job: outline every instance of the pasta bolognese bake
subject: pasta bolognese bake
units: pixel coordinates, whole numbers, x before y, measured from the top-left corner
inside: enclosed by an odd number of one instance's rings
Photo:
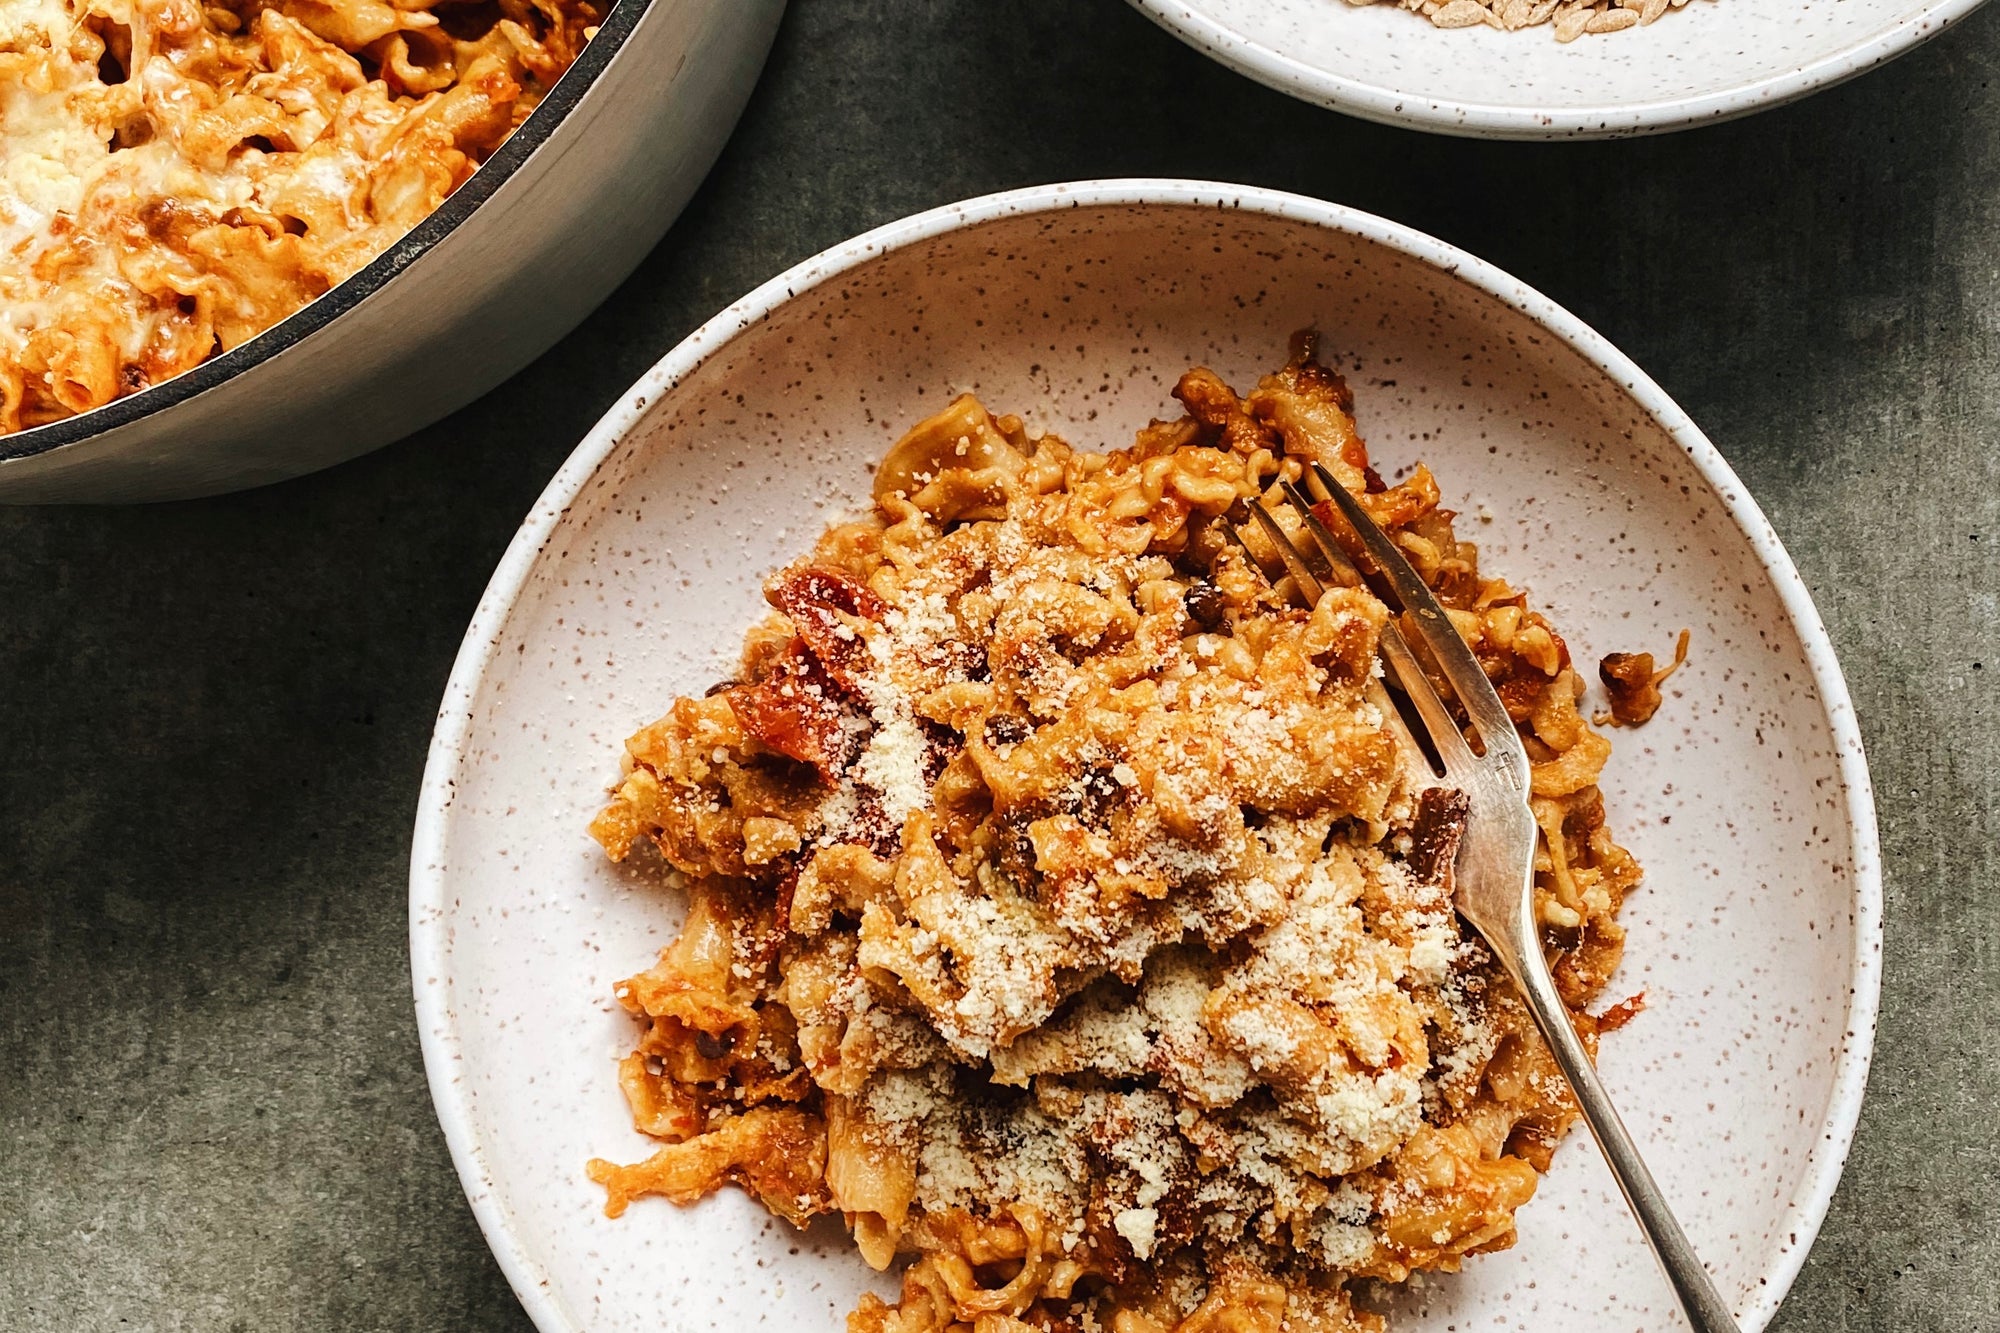
[[[1087,454],[964,396],[902,437],[879,466],[870,516],[835,526],[767,586],[773,614],[750,633],[740,676],[672,709],[627,741],[623,779],[591,829],[613,860],[654,844],[690,895],[682,934],[615,996],[644,1026],[619,1078],[638,1127],[661,1144],[644,1162],[588,1164],[614,1216],[643,1194],[689,1203],[732,1181],[794,1225],[837,1213],[875,1269],[905,1261],[898,1303],[865,1297],[849,1333],[1356,1333],[1383,1328],[1360,1292],[1512,1244],[1516,1217],[1577,1111],[1519,998],[1451,904],[1450,871],[1464,806],[1433,783],[1384,689],[1375,648],[1390,611],[1365,588],[1330,587],[1310,609],[1295,604],[1275,551],[1253,526],[1230,539],[1223,518],[1318,461],[1350,488],[1432,583],[1496,684],[1533,758],[1533,807],[1543,835],[1534,897],[1561,992],[1588,1046],[1637,1006],[1589,1012],[1623,950],[1617,911],[1640,871],[1607,831],[1596,780],[1610,746],[1578,710],[1584,687],[1562,638],[1513,585],[1482,572],[1425,467],[1388,486],[1369,465],[1346,386],[1301,337],[1288,364],[1243,396],[1201,368],[1179,379],[1180,420],[1154,423],[1118,452]]]
[[[0,434],[83,412],[179,374],[259,333],[360,269],[435,209],[509,136],[575,59],[610,5],[592,0],[0,0]]]

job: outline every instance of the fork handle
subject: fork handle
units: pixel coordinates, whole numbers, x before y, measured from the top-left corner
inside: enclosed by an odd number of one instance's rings
[[[1524,903],[1525,920],[1519,923],[1503,960],[1574,1093],[1583,1115],[1667,1279],[1677,1295],[1691,1327],[1698,1333],[1740,1333],[1739,1325],[1689,1241],[1622,1122],[1572,1024],[1541,950],[1530,907]]]

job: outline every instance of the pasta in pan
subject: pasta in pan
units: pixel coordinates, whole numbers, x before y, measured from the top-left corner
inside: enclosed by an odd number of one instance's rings
[[[0,0],[0,433],[78,414],[179,374],[257,334],[355,272],[434,210],[514,130],[573,61],[608,7],[593,0]]]
[[[690,895],[686,925],[656,965],[616,989],[644,1030],[619,1077],[639,1128],[662,1145],[639,1164],[589,1163],[614,1215],[649,1193],[686,1203],[734,1181],[793,1224],[838,1212],[875,1268],[907,1260],[897,1304],[866,1298],[850,1333],[1003,1333],[1024,1329],[1160,1333],[1357,1333],[1382,1327],[1356,1290],[1512,1244],[1515,1218],[1577,1111],[1509,982],[1451,909],[1449,877],[1464,801],[1422,779],[1375,660],[1388,609],[1364,588],[1333,588],[1301,610],[1261,534],[1226,541],[1218,517],[1319,461],[1356,493],[1434,585],[1495,682],[1533,757],[1533,806],[1544,836],[1534,890],[1556,979],[1588,1045],[1634,1010],[1588,1011],[1621,956],[1618,909],[1640,872],[1606,830],[1596,780],[1610,747],[1577,708],[1584,689],[1563,640],[1517,589],[1480,571],[1426,468],[1389,487],[1370,468],[1345,385],[1302,337],[1290,362],[1242,398],[1207,370],[1188,371],[1174,391],[1186,411],[1113,454],[1087,454],[964,396],[905,436],[881,463],[869,517],[835,527],[768,586],[774,614],[750,634],[740,677],[672,709],[627,742],[623,780],[591,829],[614,860],[652,843]]]

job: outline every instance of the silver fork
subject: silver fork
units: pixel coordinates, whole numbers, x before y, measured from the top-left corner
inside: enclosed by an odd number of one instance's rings
[[[1455,863],[1454,906],[1482,937],[1509,974],[1551,1049],[1617,1182],[1696,1333],[1741,1333],[1729,1307],[1720,1295],[1624,1127],[1568,1017],[1544,956],[1533,908],[1533,861],[1539,830],[1530,808],[1530,763],[1517,730],[1480,665],[1423,579],[1354,497],[1319,464],[1311,464],[1305,475],[1316,494],[1337,507],[1461,704],[1484,752],[1476,753],[1393,619],[1381,637],[1381,659],[1418,715],[1445,770],[1443,784],[1463,791],[1470,807]],[[1279,482],[1313,549],[1300,549],[1262,502],[1246,506],[1307,602],[1316,604],[1327,582],[1358,586],[1364,578],[1296,485]],[[1243,537],[1225,520],[1223,530],[1241,545]]]

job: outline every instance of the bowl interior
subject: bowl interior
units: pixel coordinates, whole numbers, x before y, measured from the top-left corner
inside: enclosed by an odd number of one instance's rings
[[[1244,71],[1312,99],[1387,121],[1414,121],[1438,128],[1523,135],[1606,132],[1678,125],[1773,104],[1866,67],[1934,30],[1942,16],[1968,9],[1972,0],[1692,0],[1648,26],[1558,44],[1547,26],[1509,33],[1482,27],[1442,31],[1392,3],[1357,6],[1338,0],[1138,0],[1155,17]]]
[[[1647,1010],[1604,1047],[1607,1082],[1724,1291],[1763,1324],[1811,1237],[1846,1134],[1838,1094],[1865,885],[1826,705],[1763,560],[1689,453],[1603,370],[1503,299],[1374,239],[1251,211],[1153,205],[1077,208],[990,220],[880,254],[752,320],[677,384],[641,382],[630,405],[644,408],[535,551],[519,596],[483,615],[461,746],[434,757],[413,896],[416,973],[435,1090],[481,1219],[543,1329],[834,1329],[870,1276],[837,1230],[795,1235],[732,1191],[685,1210],[651,1199],[613,1223],[582,1171],[586,1158],[643,1156],[613,1078],[633,1031],[610,992],[673,935],[680,906],[649,869],[612,867],[584,835],[630,731],[731,671],[742,631],[760,612],[760,580],[865,498],[873,462],[904,425],[966,389],[1084,446],[1120,446],[1149,418],[1174,413],[1167,391],[1184,367],[1205,362],[1242,386],[1282,359],[1290,331],[1313,324],[1357,391],[1359,419],[1385,474],[1428,460],[1491,570],[1531,587],[1585,665],[1612,650],[1665,652],[1685,625],[1694,649],[1654,723],[1619,734],[1604,785],[1614,827],[1650,872],[1626,909],[1631,948],[1610,997],[1644,991]],[[1408,1296],[1404,1331],[1533,1327],[1543,1333],[1679,1327],[1664,1286],[1594,1153],[1579,1131],[1521,1220],[1521,1244]]]

